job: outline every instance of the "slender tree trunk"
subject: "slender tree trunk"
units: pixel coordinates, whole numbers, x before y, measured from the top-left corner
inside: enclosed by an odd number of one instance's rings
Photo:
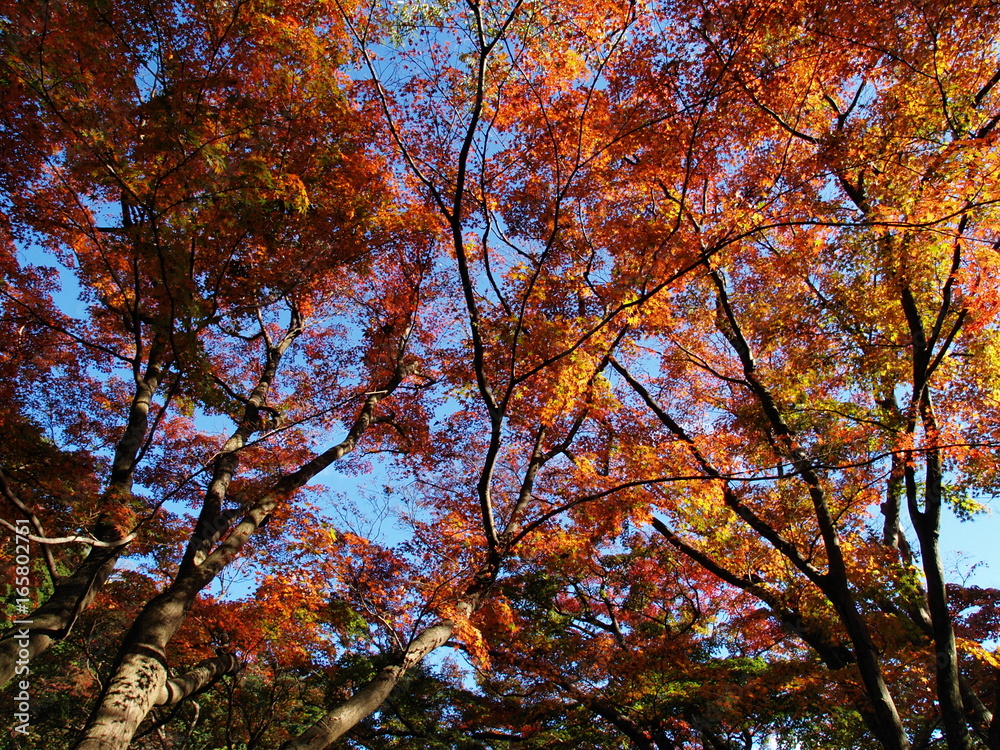
[[[971,750],[972,744],[961,690],[956,642],[948,605],[948,599],[944,574],[938,543],[939,532],[938,515],[940,504],[940,474],[929,465],[925,493],[927,497],[925,511],[914,513],[915,508],[911,507],[911,516],[920,545],[920,554],[927,585],[927,600],[935,651],[935,666],[937,694],[949,750]]]
[[[935,667],[937,694],[948,750],[971,750],[972,743],[960,687],[956,644],[949,610],[945,579],[938,544],[942,495],[942,462],[939,448],[935,444],[938,438],[938,429],[929,382],[934,368],[932,357],[943,322],[950,306],[951,276],[944,289],[941,307],[929,338],[916,300],[908,285],[901,288],[900,301],[911,335],[912,357],[912,393],[907,429],[910,436],[915,437],[918,423],[922,426],[928,446],[924,455],[925,481],[922,510],[919,506],[913,454],[906,455],[904,477],[908,510],[919,541],[922,564],[927,583],[927,601],[935,649]],[[960,245],[956,243],[953,272],[958,269],[960,262]],[[954,325],[952,336],[958,331],[963,317],[960,313]],[[949,338],[943,344],[942,355],[946,349]]]
[[[1000,734],[991,734],[991,728],[995,723],[995,715],[983,703],[967,679],[959,675],[960,685],[963,702],[971,725],[977,736],[992,750],[1000,750]]]
[[[712,269],[711,276],[717,291],[718,327],[740,359],[746,384],[756,400],[773,433],[781,454],[790,461],[807,487],[827,558],[827,572],[819,574],[810,566],[797,565],[830,600],[847,632],[852,644],[858,669],[868,698],[872,705],[878,740],[888,750],[908,750],[909,743],[896,707],[882,674],[878,651],[873,642],[868,625],[859,610],[851,588],[836,521],[830,509],[825,487],[821,479],[822,472],[798,445],[794,430],[787,424],[772,393],[758,377],[754,357],[732,306],[722,277]],[[768,532],[762,521],[735,502],[730,505],[756,528]],[[785,542],[776,548],[784,554],[798,556]]]
[[[0,686],[5,685],[17,672],[56,642],[67,636],[80,613],[88,607],[114,568],[123,547],[93,547],[88,555],[69,578],[58,584],[49,599],[33,613],[18,621],[0,637]]]
[[[393,663],[384,667],[367,683],[352,696],[329,710],[327,714],[299,736],[283,745],[281,750],[325,750],[366,717],[378,709],[410,669],[421,661],[430,653],[445,643],[454,631],[454,621],[444,620],[421,631],[409,644]],[[456,608],[461,617],[469,617],[479,608],[486,593],[498,575],[504,559],[499,553],[490,553]]]
[[[836,608],[851,640],[855,657],[865,690],[872,707],[877,739],[888,750],[908,750],[909,742],[894,702],[882,674],[877,650],[867,625],[858,611],[845,579],[840,594],[829,597]]]
[[[9,681],[18,667],[24,665],[68,635],[80,613],[89,606],[113,570],[125,545],[108,547],[92,547],[86,557],[68,578],[55,584],[54,591],[47,601],[32,613],[22,618],[0,638],[0,688]],[[143,378],[138,378],[125,430],[116,446],[109,485],[105,493],[105,504],[116,506],[128,499],[139,452],[148,432],[149,414],[153,397],[165,373],[167,365],[162,359],[162,347],[154,343],[150,356],[150,363]],[[124,539],[128,531],[120,528],[102,513],[91,532],[100,541],[113,543]]]
[[[445,643],[454,631],[454,622],[443,621],[420,632],[397,661],[384,667],[366,684],[352,696],[335,707],[311,727],[296,738],[285,743],[281,750],[324,750],[370,714],[379,708],[410,669],[421,661],[425,656]],[[467,603],[466,608],[472,609]]]
[[[575,688],[571,683],[560,680],[556,682],[572,699],[595,715],[602,718],[613,726],[630,740],[632,746],[637,750],[673,750],[673,745],[666,736],[661,734],[660,741],[656,741],[635,722],[621,712],[613,705],[607,702],[593,697]]]

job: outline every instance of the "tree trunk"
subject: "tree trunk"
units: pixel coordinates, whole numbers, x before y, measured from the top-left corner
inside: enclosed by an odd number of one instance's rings
[[[365,685],[352,696],[328,712],[325,716],[296,738],[283,744],[282,750],[324,750],[366,717],[379,708],[409,669],[420,662],[425,656],[445,643],[454,631],[454,622],[443,621],[420,632],[397,662],[384,667]]]
[[[76,750],[121,750],[128,746],[137,729],[159,698],[168,694],[167,681],[166,645],[183,622],[186,611],[197,592],[189,586],[175,586],[153,599],[134,622],[121,648],[121,658],[114,671],[114,675],[95,711]]]
[[[205,689],[222,676],[229,674],[237,674],[244,666],[234,654],[221,654],[213,658],[203,661],[187,672],[174,678],[168,680],[154,701],[155,705],[174,705]]]
[[[956,643],[949,610],[947,592],[938,544],[938,528],[933,512],[929,517],[926,511],[918,515],[911,515],[920,545],[920,554],[927,583],[927,598],[935,651],[935,667],[937,694],[949,750],[971,750],[972,743],[961,691]],[[929,491],[934,483],[929,480],[927,484]]]
[[[6,684],[15,674],[18,668],[23,669],[26,664],[49,648],[52,643],[66,637],[79,614],[90,604],[113,570],[123,547],[94,547],[70,578],[58,584],[47,602],[24,619],[16,621],[13,627],[7,630],[0,639],[0,687]]]
[[[55,584],[53,593],[41,607],[22,619],[0,637],[0,687],[6,684],[18,669],[48,649],[51,644],[67,636],[80,613],[89,606],[113,570],[125,545],[113,547],[92,547],[86,557],[69,578]],[[150,363],[143,378],[138,378],[124,433],[116,445],[108,488],[105,493],[106,504],[118,505],[129,497],[138,455],[148,431],[149,412],[153,397],[167,369],[167,364],[161,358],[163,348],[154,342],[150,354]],[[92,531],[94,537],[104,542],[119,542],[128,533],[108,521],[102,513]]]

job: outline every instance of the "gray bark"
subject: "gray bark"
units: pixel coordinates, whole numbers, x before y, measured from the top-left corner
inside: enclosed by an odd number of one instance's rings
[[[171,679],[167,680],[163,688],[154,700],[155,705],[175,705],[185,699],[203,690],[219,678],[225,675],[238,673],[242,668],[242,664],[237,657],[231,654],[221,654],[213,658],[203,661],[187,672]]]

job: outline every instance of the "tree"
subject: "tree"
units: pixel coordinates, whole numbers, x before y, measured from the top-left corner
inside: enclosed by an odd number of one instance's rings
[[[872,45],[870,40],[900,40],[908,17],[847,17],[861,26],[854,37],[823,32],[825,19],[807,14],[799,22],[814,35],[807,38],[781,25],[790,38],[776,46],[767,14],[735,16],[721,8],[705,43],[747,94],[745,121],[754,118],[758,140],[767,127],[773,136],[740,159],[724,180],[739,192],[743,173],[763,222],[774,230],[743,239],[704,263],[705,285],[696,305],[715,313],[684,316],[701,329],[700,346],[668,351],[679,340],[675,317],[659,349],[672,370],[670,387],[655,395],[623,366],[615,366],[661,427],[690,450],[698,470],[719,480],[722,504],[776,551],[761,583],[707,555],[704,563],[768,604],[782,620],[803,616],[773,594],[785,587],[793,570],[834,609],[850,643],[873,714],[867,719],[884,746],[905,748],[907,741],[872,636],[877,621],[903,615],[931,637],[941,719],[949,747],[970,747],[967,712],[985,740],[990,720],[970,686],[963,688],[938,543],[948,461],[959,476],[970,445],[990,442],[981,432],[964,430],[974,418],[965,408],[980,401],[951,401],[957,382],[979,382],[979,375],[948,364],[992,345],[993,292],[981,283],[991,268],[995,195],[990,180],[967,184],[973,160],[987,166],[995,115],[977,110],[996,85],[978,50],[964,45],[950,9],[924,10],[924,47]],[[676,368],[699,370],[735,401],[715,403],[725,413],[715,446],[684,429],[664,407],[679,381]],[[915,598],[900,596],[912,557],[898,529],[901,504],[916,530],[925,589]],[[870,489],[884,483],[882,539],[867,540],[861,510],[875,502]],[[702,236],[733,231],[719,203],[691,218]],[[769,53],[766,69],[745,73],[736,43],[751,47],[756,36],[767,41]],[[814,184],[807,216],[786,198],[784,184]],[[734,472],[771,480],[743,490],[726,477]],[[717,452],[726,432],[755,447]],[[711,548],[688,548],[683,538],[661,524],[660,531],[696,557]],[[874,565],[897,572],[875,582],[865,568]],[[885,580],[895,578],[895,601],[886,602]],[[837,367],[823,366],[831,350],[838,352]],[[950,62],[929,75],[943,54]],[[778,561],[787,569],[772,583]],[[783,85],[763,88],[776,75]],[[808,502],[793,514],[789,503]],[[966,95],[965,108],[951,102]],[[967,475],[959,484],[982,481]],[[784,488],[798,483],[801,495]],[[796,328],[787,324],[795,310]]]
[[[8,119],[10,147],[35,158],[36,172],[6,194],[6,209],[21,242],[49,248],[67,267],[75,267],[87,313],[81,321],[70,318],[52,300],[53,281],[36,268],[19,268],[10,252],[4,291],[7,324],[24,344],[8,364],[34,370],[10,397],[22,410],[6,427],[38,436],[5,468],[4,496],[21,511],[44,506],[33,520],[36,540],[70,536],[91,546],[85,558],[50,561],[52,593],[30,617],[27,649],[32,658],[68,633],[103,585],[125,546],[153,569],[175,568],[174,584],[142,608],[116,658],[116,676],[104,691],[125,690],[147,667],[155,677],[129,697],[142,703],[136,722],[154,705],[176,702],[163,662],[165,647],[197,595],[235,554],[278,501],[347,451],[371,424],[377,403],[403,380],[412,365],[402,360],[411,300],[420,294],[421,246],[419,208],[402,219],[406,201],[390,204],[376,173],[381,160],[365,143],[341,95],[336,70],[320,62],[335,52],[332,41],[294,32],[298,24],[240,6],[142,4],[113,8],[17,4],[5,17],[5,75],[26,98],[24,121]],[[396,336],[371,337],[360,347],[324,323],[328,317],[364,309],[369,297],[352,291],[378,246],[408,249],[398,266],[407,286],[371,326],[397,324]],[[298,373],[324,369],[344,344],[343,364],[356,363],[356,372],[297,389],[294,378],[275,384],[282,358],[296,339],[309,362]],[[75,507],[42,475],[46,452],[84,457],[77,473],[91,469]],[[311,457],[298,424],[319,409],[318,424],[332,424],[353,410],[352,427],[336,446]],[[193,425],[200,414],[233,418],[233,434],[217,447]],[[4,637],[4,679],[11,678],[24,643],[16,627]],[[193,528],[162,507],[170,500],[201,502]],[[287,448],[248,445],[256,433],[288,437]],[[385,273],[366,290],[376,295],[397,280]],[[240,459],[252,467],[231,486]],[[232,672],[232,656],[224,655],[214,665]],[[275,473],[297,463],[300,468],[276,482]],[[48,446],[53,440],[80,450],[59,452]],[[51,397],[50,405],[31,396],[43,387]],[[123,364],[131,383],[110,372]],[[283,76],[267,77],[278,57]],[[127,741],[135,727],[112,730]],[[205,470],[212,478],[200,487],[194,481]],[[40,421],[51,436],[47,441],[33,425]],[[122,422],[117,404],[132,402]],[[186,550],[169,547],[187,537]],[[59,563],[71,571],[57,580]],[[258,487],[271,489],[261,504]],[[240,491],[259,495],[242,501]]]
[[[956,619],[974,592],[948,587],[938,548],[943,505],[969,512],[995,488],[996,207],[996,9],[963,4],[821,6],[798,3],[541,4],[296,4],[182,4],[12,7],[5,16],[5,153],[25,154],[4,177],[5,210],[21,248],[34,242],[73,262],[89,309],[77,320],[53,298],[51,272],[19,265],[8,242],[3,324],[13,337],[38,336],[7,359],[14,452],[3,469],[8,511],[32,515],[35,541],[89,529],[90,551],[81,559],[59,549],[49,561],[53,592],[32,617],[31,655],[72,634],[123,554],[140,566],[124,639],[109,647],[79,747],[125,747],[138,732],[166,732],[153,706],[175,704],[238,668],[233,645],[249,663],[244,697],[286,715],[285,734],[243,720],[247,742],[321,749],[349,732],[358,744],[428,733],[414,728],[460,716],[480,742],[630,743],[632,747],[745,746],[771,735],[858,747],[865,731],[884,748],[998,746],[990,617]],[[307,483],[360,445],[381,459],[382,470],[411,504],[412,538],[392,548],[328,523]],[[485,673],[477,689],[419,666],[426,655],[451,640]],[[261,577],[252,598],[240,609],[210,589],[241,558]],[[844,713],[817,723],[814,689],[842,698]],[[40,386],[73,399],[44,414],[26,394]],[[214,444],[201,425],[219,415],[232,419],[231,436]],[[403,692],[407,686],[435,707],[416,724]],[[301,693],[276,691],[290,673],[304,676]],[[199,713],[190,715],[176,742],[194,741]],[[365,657],[337,659],[338,648],[367,643]],[[521,712],[503,708],[512,689],[529,697]],[[167,500],[191,502],[198,517],[184,519]],[[9,670],[14,668],[18,630],[6,638]],[[36,467],[60,467],[55,482]],[[132,383],[112,377],[120,362]]]
[[[991,717],[961,676],[937,542],[947,453],[957,474],[968,451],[991,446],[980,400],[966,391],[989,367],[995,294],[986,282],[993,266],[995,69],[986,48],[964,36],[966,12],[953,7],[921,9],[915,16],[848,5],[835,15],[807,9],[727,5],[676,8],[673,29],[685,28],[702,59],[666,61],[679,43],[674,38],[641,36],[637,17],[601,19],[618,30],[600,38],[546,31],[546,51],[572,72],[565,79],[546,71],[534,79],[530,43],[504,41],[507,59],[491,68],[492,29],[507,29],[507,18],[472,7],[468,26],[476,65],[459,91],[471,113],[455,145],[418,136],[429,118],[450,118],[460,105],[415,107],[380,90],[399,146],[454,228],[461,221],[465,169],[479,171],[464,227],[481,233],[482,274],[462,273],[474,339],[483,350],[477,380],[487,412],[496,392],[487,456],[499,451],[513,395],[535,374],[528,365],[519,374],[519,337],[546,348],[534,356],[548,367],[572,351],[582,366],[568,395],[541,377],[533,381],[533,414],[545,430],[521,437],[528,491],[541,496],[538,472],[561,451],[575,466],[558,481],[575,489],[578,500],[553,504],[539,521],[580,503],[615,497],[600,512],[605,536],[629,504],[626,487],[700,476],[697,504],[724,508],[737,539],[771,544],[777,558],[755,564],[788,568],[811,603],[788,604],[787,579],[764,587],[760,572],[731,569],[660,521],[656,529],[722,579],[756,595],[836,669],[855,663],[865,691],[861,713],[884,746],[909,744],[872,635],[875,622],[899,616],[933,641],[936,694],[949,747],[968,747],[967,712],[982,737],[989,738]],[[598,449],[581,454],[551,437],[562,397],[584,394],[610,365],[622,400]],[[865,509],[879,482],[886,481],[882,542],[865,544]],[[917,532],[925,592],[908,571],[913,561],[898,526],[904,504]],[[689,528],[694,497],[656,491],[652,502]],[[522,266],[490,290],[490,268],[513,262],[491,243],[511,241]],[[398,90],[452,91],[437,67],[406,81]],[[701,428],[704,408],[731,415],[694,434],[663,404],[675,404]],[[490,525],[489,458],[477,484],[488,546]],[[811,623],[813,607],[832,608],[838,631],[833,638]],[[514,318],[514,335],[486,332],[487,310]],[[566,421],[571,442],[597,418],[595,408]],[[952,351],[975,364],[964,375],[939,369]],[[619,462],[618,484],[594,477],[593,466],[613,467],[612,446]],[[589,363],[584,352],[598,332],[609,336]],[[865,582],[866,566],[887,566],[887,579]],[[960,380],[961,401],[935,407]],[[465,231],[453,228],[456,257],[463,259]],[[637,426],[650,419],[649,438],[636,442]],[[647,410],[646,419],[625,408],[632,398]],[[851,362],[830,368],[830,348]],[[941,443],[945,412],[954,438]],[[919,23],[924,43],[914,46],[912,24]],[[979,486],[984,477],[966,477],[957,486]],[[534,527],[518,519],[511,537]],[[629,310],[629,332],[617,326]],[[710,521],[701,535],[718,533]]]

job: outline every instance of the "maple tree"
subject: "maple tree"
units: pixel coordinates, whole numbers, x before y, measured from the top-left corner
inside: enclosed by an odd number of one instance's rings
[[[89,315],[75,322],[51,298],[53,283],[38,268],[19,268],[10,251],[5,285],[7,321],[21,345],[6,362],[41,370],[12,394],[30,431],[49,405],[31,394],[44,383],[52,397],[91,391],[84,401],[57,405],[46,428],[93,459],[74,503],[38,474],[49,459],[28,445],[26,462],[5,467],[5,497],[26,513],[35,491],[54,498],[34,521],[35,536],[74,536],[91,547],[85,558],[51,561],[53,591],[30,617],[29,655],[35,656],[69,632],[103,584],[123,550],[176,570],[173,582],[143,607],[117,655],[117,687],[142,706],[133,716],[138,723],[154,703],[169,705],[238,664],[230,653],[210,658],[186,681],[166,681],[162,662],[148,656],[163,650],[198,594],[233,557],[276,503],[350,448],[370,423],[381,394],[392,392],[406,375],[400,345],[406,329],[358,348],[344,332],[318,325],[306,331],[308,319],[366,310],[354,287],[380,245],[413,248],[399,264],[399,274],[419,273],[422,255],[415,210],[402,223],[405,201],[389,205],[378,176],[379,156],[365,151],[359,120],[348,118],[335,69],[318,63],[335,50],[314,35],[294,35],[299,23],[233,7],[149,5],[111,9],[18,5],[10,10],[5,74],[30,102],[28,123],[9,122],[11,148],[38,156],[37,173],[8,198],[8,216],[22,241],[47,247],[76,274]],[[297,339],[304,359],[298,375],[326,368],[338,349],[358,370],[342,379],[325,372],[326,388],[297,387],[295,376],[275,384],[282,358]],[[354,410],[352,427],[335,447],[311,456],[298,422],[316,412],[329,425]],[[181,558],[163,547],[184,539],[163,501],[199,501],[200,509]],[[230,437],[205,454],[214,441],[195,427],[199,414],[229,416],[235,424]],[[419,279],[409,275],[393,309],[379,311],[382,325],[407,322],[408,300],[419,295]],[[9,680],[22,646],[16,628],[4,638],[4,678]],[[262,503],[238,501],[238,492],[275,485],[275,472],[297,463]],[[248,446],[254,433],[281,433],[288,447]],[[134,383],[108,376],[114,364],[126,365]],[[370,283],[374,289],[398,281],[388,272]],[[110,460],[96,456],[106,440],[116,446]],[[136,726],[109,731],[126,743]],[[252,466],[231,486],[240,458]],[[278,55],[286,75],[260,77],[273,70]],[[143,670],[151,670],[160,687],[150,690]],[[106,54],[99,69],[83,61]],[[122,424],[118,403],[132,403]],[[207,468],[210,481],[192,483]],[[25,427],[8,421],[12,435]]]
[[[93,704],[65,736],[82,749],[149,743],[325,748],[344,736],[369,747],[440,746],[755,747],[770,738],[828,745],[999,747],[995,603],[989,593],[948,584],[938,547],[946,505],[969,514],[996,488],[997,134],[1000,112],[996,7],[964,3],[822,5],[796,2],[513,3],[8,3],[3,15],[3,329],[4,518],[29,518],[40,557],[28,647],[33,666],[57,655],[66,670],[39,674],[49,694],[67,690]],[[311,481],[360,447],[407,505],[408,540],[390,546],[359,532],[357,500],[336,525]],[[445,643],[459,644],[480,680],[421,664]],[[0,675],[12,676],[23,641],[15,627],[0,640]],[[223,584],[242,565],[256,578],[249,595],[226,593]],[[76,309],[55,291],[71,276],[82,304]]]

